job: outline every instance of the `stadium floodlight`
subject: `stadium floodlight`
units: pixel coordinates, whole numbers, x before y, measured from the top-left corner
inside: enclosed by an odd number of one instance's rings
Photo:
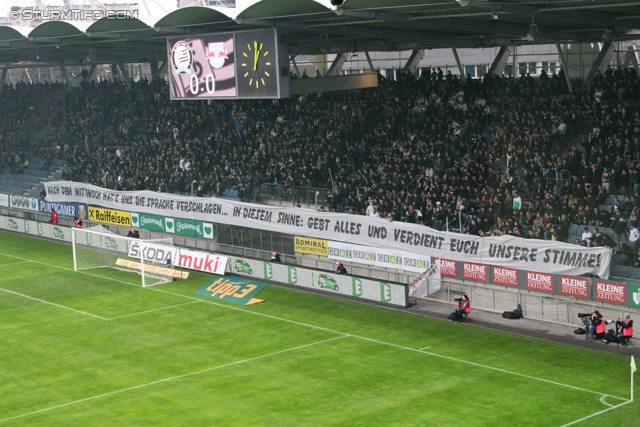
[[[140,274],[142,286],[147,287],[172,281],[177,273],[166,266],[172,265],[171,260],[179,259],[180,253],[179,248],[173,245],[173,238],[157,239],[138,239],[121,236],[108,230],[100,225],[86,229],[72,228],[72,247],[74,271],[104,268],[110,268]]]

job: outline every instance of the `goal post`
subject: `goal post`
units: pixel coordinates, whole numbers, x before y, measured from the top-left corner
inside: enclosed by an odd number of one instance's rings
[[[172,262],[179,254],[179,250],[173,243],[173,238],[157,239],[136,239],[118,235],[101,226],[97,226],[86,229],[72,228],[72,247],[74,271],[80,271],[92,269],[109,268],[136,273],[141,276],[141,283],[143,287],[147,287],[172,281],[175,277]]]

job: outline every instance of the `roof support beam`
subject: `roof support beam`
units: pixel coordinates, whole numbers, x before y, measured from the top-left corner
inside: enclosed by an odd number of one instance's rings
[[[364,52],[371,72],[375,72],[374,67],[369,54],[367,50],[364,51]]]
[[[453,46],[452,49],[458,68],[461,78],[462,81],[466,83],[466,76],[457,52],[457,49]]]
[[[91,65],[91,66],[86,77],[86,81],[91,81],[93,78],[97,65],[94,61]]]
[[[422,58],[421,51],[417,49],[413,49],[412,53],[404,67],[405,70],[409,70],[410,71],[414,74],[416,74],[417,68],[419,63]]]
[[[158,71],[158,74],[160,78],[166,77],[167,76],[168,62],[167,60],[164,60]]]
[[[0,77],[0,94],[2,91],[7,78],[8,72],[8,68],[3,68]]]
[[[492,63],[487,74],[491,75],[495,74],[500,75],[503,73],[511,53],[510,47],[506,46],[502,46],[499,51],[496,57]]]
[[[610,58],[613,53],[615,47],[613,43],[609,41],[603,43],[603,46],[595,60],[585,80],[585,84],[590,84],[595,76],[597,71],[600,67],[606,56]]]
[[[150,63],[150,68],[152,80],[153,81],[157,80],[159,77],[159,70],[158,61],[154,60],[151,60]]]
[[[64,60],[60,60],[59,62],[59,66],[61,71],[62,76],[67,86],[71,87],[72,83],[69,77],[66,67],[64,63]]]
[[[346,60],[346,55],[343,53],[339,53],[331,65],[327,73],[327,76],[334,75],[339,75]]]
[[[558,55],[565,78],[569,92],[572,92],[572,87],[567,65],[561,46],[559,42],[556,42],[557,51]]]
[[[624,67],[630,66],[634,66],[637,72],[638,66],[638,58],[633,46],[628,46],[627,49],[623,63]]]
[[[295,72],[297,76],[297,77],[301,77],[301,75],[297,66],[297,64],[294,57],[293,57],[290,59],[294,68]]]
[[[117,65],[120,70],[120,72],[127,87],[130,89],[132,88],[132,84],[127,70],[123,63],[120,61],[116,63],[118,64]]]

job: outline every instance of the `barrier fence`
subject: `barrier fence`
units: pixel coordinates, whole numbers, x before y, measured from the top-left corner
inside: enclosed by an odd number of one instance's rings
[[[525,317],[557,322],[579,324],[578,313],[591,313],[597,309],[602,315],[604,319],[622,319],[625,313],[631,310],[627,307],[616,308],[596,303],[568,298],[561,298],[519,291],[515,289],[506,289],[498,287],[442,280],[440,290],[430,294],[426,297],[435,300],[454,303],[454,299],[464,294],[468,295],[473,307],[491,310],[499,312],[506,311],[513,311],[520,303]],[[413,303],[413,298],[410,298],[410,303]],[[640,314],[640,311],[631,311]]]

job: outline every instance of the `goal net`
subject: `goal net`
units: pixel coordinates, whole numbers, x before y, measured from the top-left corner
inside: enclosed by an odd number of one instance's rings
[[[174,246],[172,238],[147,240],[125,237],[114,233],[101,226],[86,229],[72,228],[72,240],[74,271],[102,268],[111,268],[139,274],[142,280],[142,286],[147,287],[172,281],[177,273],[173,268],[173,260],[179,257],[178,248]]]

